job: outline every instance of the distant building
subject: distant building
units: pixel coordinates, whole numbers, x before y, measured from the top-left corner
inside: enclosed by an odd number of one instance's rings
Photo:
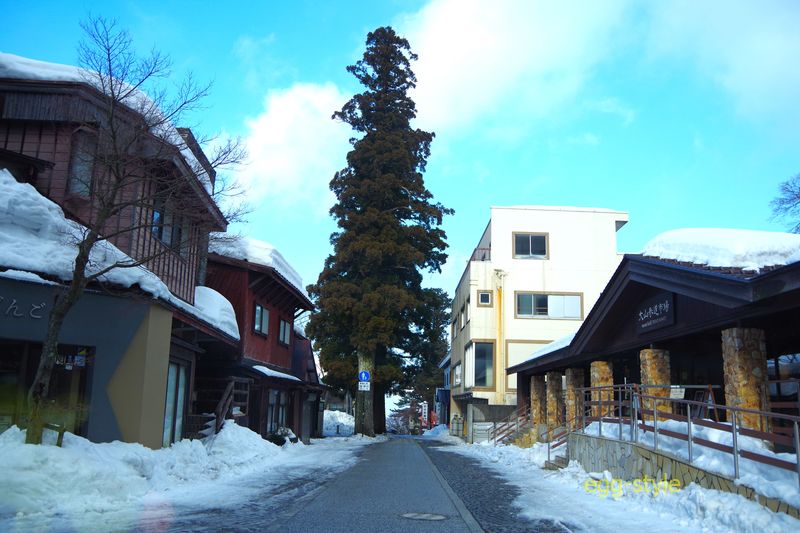
[[[616,247],[616,233],[628,220],[628,213],[604,209],[543,206],[491,207],[490,220],[471,257],[456,289],[453,301],[451,326],[452,352],[450,363],[451,403],[450,418],[457,416],[466,421],[464,432],[468,434],[471,423],[499,416],[514,409],[495,409],[474,418],[468,412],[468,405],[513,406],[517,404],[517,375],[506,375],[506,368],[526,360],[533,351],[577,329],[597,299],[620,260]]]

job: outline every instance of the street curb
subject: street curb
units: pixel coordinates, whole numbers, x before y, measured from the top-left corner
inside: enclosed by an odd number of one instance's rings
[[[414,439],[415,444],[419,447],[421,452],[431,467],[434,474],[440,483],[443,489],[451,500],[462,519],[471,533],[485,533],[477,521],[469,511],[461,499],[457,495],[449,485],[426,452],[416,439]]]

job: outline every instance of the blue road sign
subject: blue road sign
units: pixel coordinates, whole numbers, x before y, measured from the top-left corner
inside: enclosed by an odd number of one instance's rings
[[[362,382],[366,382],[370,380],[370,373],[367,371],[360,371],[358,375],[358,379]]]

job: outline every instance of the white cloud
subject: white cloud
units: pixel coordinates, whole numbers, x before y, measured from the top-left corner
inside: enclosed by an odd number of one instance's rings
[[[797,96],[800,92],[800,68],[797,63],[800,56],[800,7],[795,1],[733,2],[726,0],[711,0],[702,2],[679,0],[652,4],[652,27],[650,32],[649,51],[655,57],[676,57],[693,61],[703,76],[709,76],[732,96],[738,111],[749,118],[780,118],[795,126],[800,120],[800,108],[797,104]]]
[[[607,98],[588,104],[589,109],[603,113],[619,116],[623,120],[623,124],[626,126],[632,123],[636,117],[636,111],[615,98]]]
[[[325,216],[335,199],[328,185],[335,172],[346,166],[345,157],[350,148],[348,141],[352,130],[346,125],[331,119],[333,112],[341,108],[348,98],[332,83],[320,84],[296,84],[286,89],[269,91],[264,99],[264,110],[260,115],[247,121],[246,143],[249,154],[248,164],[238,174],[239,181],[247,192],[247,202],[255,203],[263,199],[264,204],[277,209],[293,210],[300,206],[319,216]]]
[[[489,3],[476,0],[434,0],[416,13],[403,17],[397,25],[401,34],[408,38],[414,50],[419,53],[419,61],[413,66],[418,78],[418,87],[413,97],[417,103],[421,125],[431,129],[460,128],[481,121],[525,121],[533,117],[557,112],[578,93],[596,65],[603,59],[625,14],[627,2],[623,0],[596,2],[559,2],[523,0],[502,0]]]

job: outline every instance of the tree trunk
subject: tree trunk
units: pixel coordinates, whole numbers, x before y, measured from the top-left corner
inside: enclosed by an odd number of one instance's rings
[[[356,433],[360,433],[370,437],[375,437],[374,410],[374,389],[371,385],[369,391],[358,391],[357,395],[355,429]],[[358,366],[359,372],[366,371],[370,373],[370,383],[373,384],[375,362],[374,364],[374,354],[368,354],[358,353]]]
[[[379,384],[375,384],[374,389],[375,389],[374,394],[374,429],[376,434],[384,434],[386,430],[385,395],[385,385],[381,383]]]
[[[75,267],[72,280],[66,291],[57,294],[54,299],[53,308],[48,318],[48,325],[36,374],[28,393],[28,404],[29,412],[26,436],[26,444],[41,444],[45,418],[44,408],[48,396],[52,373],[58,349],[58,340],[65,317],[80,297],[87,283],[85,271],[91,249],[96,239],[96,235],[93,231],[79,246],[79,250],[75,260]]]

